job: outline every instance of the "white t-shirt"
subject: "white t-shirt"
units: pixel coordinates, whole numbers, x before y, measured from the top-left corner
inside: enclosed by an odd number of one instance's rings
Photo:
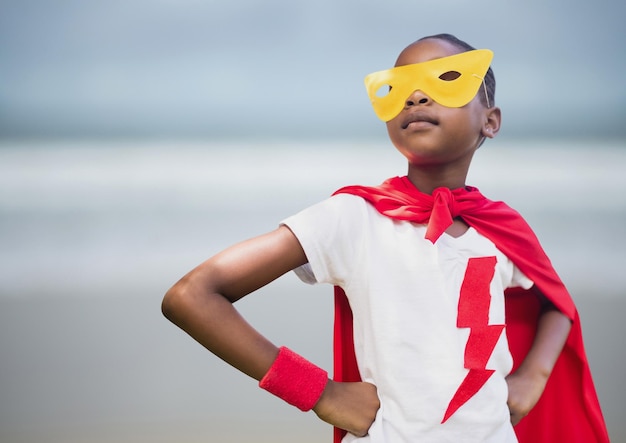
[[[505,332],[500,335],[485,368],[496,370],[482,388],[442,424],[445,411],[468,371],[464,366],[464,357],[470,329],[457,327],[459,297],[469,259],[480,257],[496,257],[495,274],[488,285],[491,297],[488,313],[489,325],[504,325],[504,288],[520,286],[529,289],[533,284],[491,242],[471,228],[457,239],[444,233],[434,244],[424,238],[426,225],[394,220],[380,214],[362,198],[340,193],[283,221],[299,239],[309,263],[295,271],[307,283],[327,283],[343,287],[353,311],[355,352],[362,380],[376,384],[381,406],[367,437],[359,438],[348,434],[342,442],[396,443],[441,442],[511,443],[517,441],[510,422],[505,377],[511,370],[512,363]]]

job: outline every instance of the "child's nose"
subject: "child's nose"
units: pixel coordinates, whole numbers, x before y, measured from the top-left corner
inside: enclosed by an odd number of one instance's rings
[[[428,104],[431,100],[429,96],[428,96],[420,90],[416,90],[407,98],[406,103],[406,107],[410,107],[420,105],[424,105]]]

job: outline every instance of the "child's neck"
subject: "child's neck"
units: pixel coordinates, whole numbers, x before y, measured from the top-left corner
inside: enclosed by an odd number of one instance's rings
[[[466,173],[459,173],[458,171],[442,170],[437,170],[437,168],[417,168],[409,164],[409,170],[407,175],[410,181],[423,193],[430,194],[437,188],[444,187],[451,189],[458,189],[466,186]]]

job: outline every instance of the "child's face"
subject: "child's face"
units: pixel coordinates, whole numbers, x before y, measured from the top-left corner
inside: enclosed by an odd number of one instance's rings
[[[485,136],[491,136],[486,128],[488,111],[476,95],[466,106],[453,108],[440,105],[422,91],[416,90],[407,99],[404,107],[397,116],[387,122],[388,133],[393,144],[412,164],[421,165],[450,163],[461,158],[470,158]],[[395,66],[400,66],[428,61],[460,53],[460,49],[448,42],[437,39],[429,39],[414,43],[401,52]]]

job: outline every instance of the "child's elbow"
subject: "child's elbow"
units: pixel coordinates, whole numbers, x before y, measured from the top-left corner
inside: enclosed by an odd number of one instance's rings
[[[161,305],[161,309],[162,313],[166,318],[176,324],[178,319],[184,311],[187,304],[186,299],[185,283],[181,280],[169,289],[164,296]]]

